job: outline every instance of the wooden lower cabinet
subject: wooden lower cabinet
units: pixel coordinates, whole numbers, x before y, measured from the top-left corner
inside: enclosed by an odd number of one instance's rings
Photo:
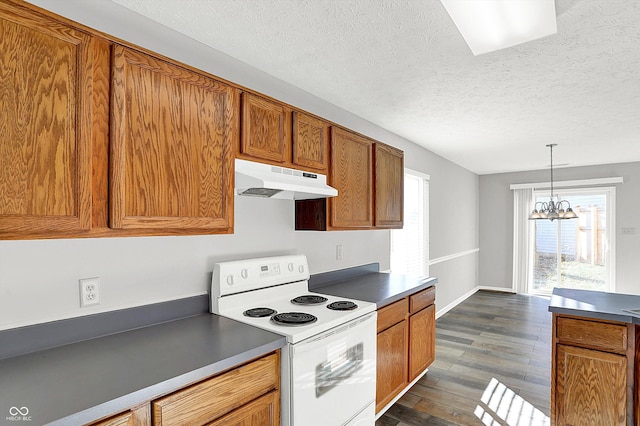
[[[380,412],[385,407],[398,395],[406,389],[409,383],[425,371],[435,358],[435,287],[432,286],[379,309],[378,313],[376,399],[376,412]]]
[[[275,426],[280,424],[280,352],[278,351],[263,357],[157,399],[139,407],[92,424],[90,426],[138,426],[161,425],[165,426],[184,425],[196,426],[201,425],[232,426]]]
[[[554,314],[553,319],[553,345],[551,407],[551,425],[579,425],[583,426],[618,425],[634,425],[634,393],[634,365],[636,340],[634,326],[616,322],[585,319]]]
[[[232,412],[220,419],[210,423],[210,426],[277,426],[281,424],[279,420],[280,398],[280,391],[273,391]]]
[[[279,389],[279,369],[280,363],[278,354],[272,354],[182,390],[152,402],[152,414],[154,425],[205,425],[237,409],[274,390]]]
[[[151,424],[150,407],[148,403],[141,406],[119,414],[104,420],[91,424],[91,426],[146,426]]]
[[[556,425],[627,425],[626,412],[627,361],[625,356],[565,345],[558,345],[556,352]]]
[[[377,364],[376,393],[376,413],[385,406],[400,392],[407,386],[407,353],[408,347],[407,343],[408,337],[406,319],[377,334]]]
[[[409,360],[408,365],[409,381],[411,381],[424,371],[435,359],[435,305],[431,305],[409,317],[409,340],[410,344],[409,351]]]

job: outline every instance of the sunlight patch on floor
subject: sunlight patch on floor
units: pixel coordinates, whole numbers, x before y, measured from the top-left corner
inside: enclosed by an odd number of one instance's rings
[[[487,426],[500,426],[506,424],[510,426],[546,426],[550,425],[550,420],[545,414],[518,395],[502,383],[496,379],[492,378],[485,390],[481,398],[482,405],[477,405],[474,413],[483,424]]]

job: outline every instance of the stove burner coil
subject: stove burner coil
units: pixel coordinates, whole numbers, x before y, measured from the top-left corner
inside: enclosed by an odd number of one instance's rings
[[[325,297],[317,295],[302,295],[304,296],[299,296],[293,299],[291,299],[291,303],[298,305],[316,305],[321,304],[329,300]]]
[[[317,317],[311,314],[298,312],[287,312],[285,313],[280,313],[272,316],[271,321],[277,324],[291,326],[311,324],[317,321]]]
[[[277,313],[277,311],[273,309],[264,307],[257,307],[259,308],[254,308],[244,311],[243,314],[245,316],[255,318],[267,317]]]
[[[343,311],[347,311],[356,309],[358,306],[357,304],[351,301],[337,301],[331,303],[327,305],[327,308],[334,310]]]

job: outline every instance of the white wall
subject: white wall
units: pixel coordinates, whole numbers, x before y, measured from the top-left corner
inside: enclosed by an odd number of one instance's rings
[[[511,288],[512,284],[513,216],[513,193],[509,188],[510,184],[541,182],[547,182],[549,178],[549,170],[539,170],[516,173],[509,173],[480,176],[480,257],[479,282],[481,286],[487,286]],[[583,167],[565,168],[554,168],[554,181],[589,179],[620,176],[624,178],[624,183],[616,185],[616,254],[617,258],[616,273],[616,293],[640,294],[639,278],[640,270],[640,213],[640,162]],[[636,235],[622,235],[621,228],[636,228]]]
[[[379,261],[382,271],[389,268],[389,230],[320,232],[294,231],[294,210],[292,201],[235,197],[235,234],[213,236],[80,239],[30,241],[0,241],[0,330],[9,328],[206,293],[210,282],[213,262],[237,258],[302,252],[308,256],[311,274]],[[107,0],[53,2],[45,0],[31,2],[91,27],[189,64],[236,83],[253,89],[404,150],[406,166],[430,175],[430,251],[432,257],[454,256],[453,260],[439,263],[431,272],[439,278],[437,305],[445,306],[477,286],[477,259],[475,254],[458,260],[455,255],[478,247],[478,176],[380,127],[221,53],[145,19]],[[101,277],[100,306],[79,309],[78,278]],[[335,260],[336,244],[343,245],[344,260]]]
[[[231,235],[172,237],[153,237],[12,241],[0,241],[0,329],[9,328],[116,309],[147,304],[207,293],[214,262],[249,257],[302,253],[307,255],[311,274],[379,261],[382,267],[389,268],[389,231],[307,232],[294,232],[294,201],[236,197],[235,233]],[[100,276],[100,306],[79,308],[78,279]],[[335,260],[335,244],[343,244],[344,259],[340,261]]]

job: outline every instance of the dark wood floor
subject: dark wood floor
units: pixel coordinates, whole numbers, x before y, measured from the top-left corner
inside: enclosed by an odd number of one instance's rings
[[[475,294],[438,319],[436,325],[436,360],[422,378],[376,422],[376,426],[439,425],[493,425],[526,426],[548,425],[550,389],[551,335],[551,314],[547,311],[548,298],[481,291]]]

